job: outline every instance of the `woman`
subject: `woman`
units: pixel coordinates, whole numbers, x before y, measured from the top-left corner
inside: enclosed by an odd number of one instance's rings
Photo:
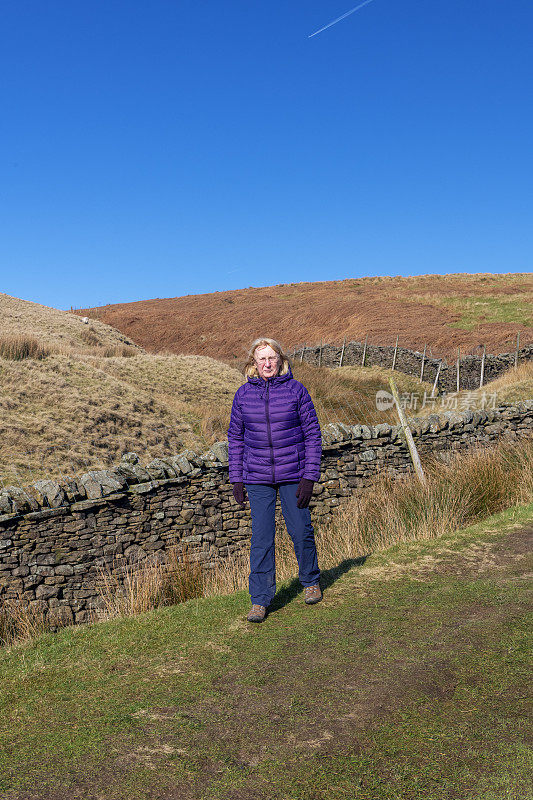
[[[269,338],[259,338],[252,343],[245,368],[247,382],[238,388],[233,401],[228,434],[229,456],[229,477],[237,503],[243,507],[248,493],[252,519],[249,588],[252,606],[247,618],[250,622],[262,622],[276,591],[275,568],[275,509],[277,494],[279,490],[283,517],[293,542],[299,569],[299,580],[305,588],[305,603],[312,604],[322,600],[314,532],[308,507],[314,484],[320,477],[321,445],[321,432],[314,405],[306,388],[293,377],[289,362],[278,342]]]

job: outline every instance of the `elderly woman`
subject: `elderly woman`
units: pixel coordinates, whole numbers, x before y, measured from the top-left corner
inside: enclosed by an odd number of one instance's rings
[[[276,590],[275,559],[275,507],[278,490],[286,528],[293,542],[299,569],[299,580],[305,588],[305,602],[312,605],[322,599],[316,548],[309,507],[314,482],[320,478],[321,432],[314,405],[306,388],[293,377],[288,359],[278,342],[270,338],[259,338],[252,343],[245,368],[246,382],[235,393],[228,432],[229,456],[229,477],[237,503],[243,507],[248,493],[252,519],[249,588],[252,606],[247,618],[251,622],[263,622]]]

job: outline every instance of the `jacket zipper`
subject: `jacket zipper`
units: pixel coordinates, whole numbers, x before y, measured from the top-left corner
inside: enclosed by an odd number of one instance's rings
[[[272,465],[272,482],[275,483],[275,468],[273,447],[271,431],[269,412],[269,382],[267,378],[267,390],[265,398],[266,411],[267,427],[268,436],[270,449],[270,454]]]

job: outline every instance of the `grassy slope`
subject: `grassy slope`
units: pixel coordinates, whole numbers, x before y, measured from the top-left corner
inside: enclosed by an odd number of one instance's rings
[[[155,456],[174,454],[186,446],[201,451],[214,441],[225,436],[219,416],[220,410],[230,408],[234,392],[243,381],[240,373],[207,357],[140,354],[131,358],[107,358],[76,353],[70,355],[55,353],[42,360],[7,361],[0,358],[0,412],[2,416],[2,449],[0,453],[0,476],[5,483],[30,484],[34,478],[74,474],[116,463],[123,452],[134,449],[145,463]]]
[[[518,330],[523,345],[533,341],[533,273],[480,274],[369,277],[339,281],[287,284],[257,288],[253,286],[236,290],[103,306],[77,312],[101,319],[127,334],[151,352],[167,349],[173,352],[203,354],[233,363],[242,361],[252,340],[261,335],[274,336],[289,350],[304,343],[317,345],[320,341],[342,343],[343,338],[361,341],[368,335],[370,344],[393,345],[398,334],[400,346],[421,350],[427,342],[432,355],[454,360],[459,345],[463,355],[486,343],[489,354],[513,350]]]
[[[78,315],[14,297],[0,292],[0,337],[13,336],[33,336],[41,342],[55,348],[86,350],[93,344],[104,348],[126,344],[140,351],[143,351],[125,335],[112,327],[98,320],[91,320],[90,325],[85,325]]]
[[[126,450],[136,450],[145,462],[158,455],[173,454],[186,446],[201,451],[225,434],[221,428],[220,409],[230,407],[233,395],[243,379],[238,371],[209,357],[148,354],[117,330],[95,319],[87,325],[76,315],[0,293],[0,342],[14,338],[34,338],[51,352],[45,359],[13,361],[0,357],[0,412],[2,420],[2,446],[0,454],[0,482],[28,485],[36,478],[74,474],[115,463]]]
[[[2,654],[2,692],[0,782],[6,800],[69,798],[136,798],[313,799],[407,800],[453,798],[464,800],[526,800],[531,797],[526,702],[529,682],[527,634],[528,569],[524,524],[533,522],[533,504],[506,511],[478,525],[432,541],[403,544],[367,557],[364,563],[347,562],[323,575],[327,588],[321,605],[303,606],[298,581],[287,581],[279,590],[274,610],[262,626],[245,623],[248,593],[192,601],[132,618],[67,629]]]

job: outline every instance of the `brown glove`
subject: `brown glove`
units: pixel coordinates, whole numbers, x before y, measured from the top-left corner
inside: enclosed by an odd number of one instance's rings
[[[296,493],[296,497],[298,498],[297,503],[297,508],[304,508],[308,507],[312,494],[314,481],[309,479],[302,478],[299,483]]]
[[[245,503],[246,497],[246,493],[244,487],[244,482],[235,482],[233,485],[233,495],[237,503],[243,507]]]

